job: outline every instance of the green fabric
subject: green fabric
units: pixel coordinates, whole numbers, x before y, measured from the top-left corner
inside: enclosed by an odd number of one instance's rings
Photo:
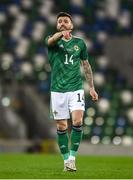
[[[70,150],[70,155],[75,157],[77,153],[77,151]]]
[[[63,159],[66,160],[69,158],[69,153],[65,153],[67,154],[62,154]]]
[[[48,57],[51,68],[51,91],[58,92],[64,92],[75,91],[81,89],[83,89],[82,79],[81,77],[80,66],[81,60],[86,60],[88,59],[88,55],[87,48],[83,40],[77,37],[73,36],[70,41],[66,41],[62,39],[58,40],[55,45],[51,46],[48,46],[47,42],[49,37],[48,37],[45,39],[45,43],[48,47]]]
[[[57,141],[62,155],[64,160],[67,159],[68,159],[69,154],[68,153],[68,133],[64,133],[66,134],[57,134]]]
[[[70,151],[70,155],[75,156],[78,150],[82,137],[83,132],[81,131],[76,131],[72,129],[71,136],[71,144]]]

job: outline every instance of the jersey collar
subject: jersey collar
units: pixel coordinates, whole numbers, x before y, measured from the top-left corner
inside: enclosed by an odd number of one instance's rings
[[[71,38],[68,40],[63,37],[62,38],[63,41],[67,42],[71,41],[71,40],[73,36],[71,34]]]

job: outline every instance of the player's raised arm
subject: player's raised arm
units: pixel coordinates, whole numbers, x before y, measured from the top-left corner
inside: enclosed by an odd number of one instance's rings
[[[55,44],[63,35],[63,33],[62,32],[58,32],[56,33],[50,37],[48,39],[48,46],[51,46]]]
[[[69,39],[71,36],[70,32],[73,30],[64,30],[59,32],[58,32],[54,34],[50,37],[48,39],[48,46],[50,46],[54,45],[57,41],[63,37],[66,39]]]
[[[83,60],[82,63],[84,69],[86,81],[88,82],[90,89],[90,95],[92,96],[92,100],[98,100],[98,95],[96,91],[95,90],[93,80],[93,75],[91,67],[88,61],[89,60]]]

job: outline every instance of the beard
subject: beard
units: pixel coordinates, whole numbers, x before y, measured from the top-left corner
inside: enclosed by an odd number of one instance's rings
[[[73,30],[70,28],[65,27],[67,26],[60,26],[62,27],[57,27],[57,30],[61,32],[62,31]]]
[[[60,31],[62,31],[65,30],[63,31],[68,30],[65,26],[61,26],[60,29]]]

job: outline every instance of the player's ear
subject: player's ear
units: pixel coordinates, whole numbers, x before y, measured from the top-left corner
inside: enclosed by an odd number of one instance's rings
[[[56,25],[56,28],[59,32],[58,22]]]
[[[71,30],[73,30],[74,26],[73,27],[73,23],[71,23]]]

